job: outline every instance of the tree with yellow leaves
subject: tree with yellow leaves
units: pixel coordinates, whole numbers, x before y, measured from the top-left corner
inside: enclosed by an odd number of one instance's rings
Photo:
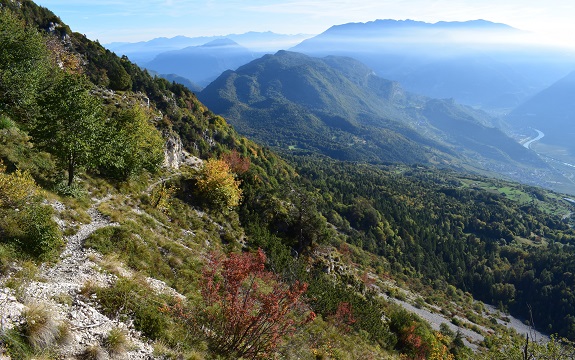
[[[206,160],[200,170],[197,180],[197,188],[201,196],[209,203],[221,209],[229,209],[239,205],[241,200],[242,192],[240,188],[240,181],[236,179],[235,174],[230,170],[230,166],[224,160],[212,159]]]
[[[22,172],[18,170],[11,174],[5,174],[6,168],[0,161],[0,209],[5,208],[15,208],[19,205],[24,204],[30,199],[38,195],[38,189],[32,176],[27,172]]]
[[[62,246],[62,240],[58,228],[52,217],[53,211],[50,206],[42,204],[41,191],[30,174],[26,172],[17,171],[8,174],[0,161],[0,246],[10,246],[37,257],[44,258],[54,255],[56,250]]]

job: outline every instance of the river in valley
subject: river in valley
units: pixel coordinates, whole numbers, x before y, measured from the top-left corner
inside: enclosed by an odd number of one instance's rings
[[[535,129],[532,130],[535,130],[538,134],[538,136],[534,138],[529,140],[523,144],[524,147],[528,149],[530,149],[531,144],[534,142],[538,141],[544,137],[545,135],[544,133],[539,130]]]

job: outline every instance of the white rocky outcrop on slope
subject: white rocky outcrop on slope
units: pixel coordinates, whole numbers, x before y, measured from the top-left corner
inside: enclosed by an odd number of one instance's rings
[[[163,166],[173,169],[179,169],[182,165],[186,165],[196,169],[202,162],[202,160],[192,155],[184,149],[182,142],[179,136],[176,134],[167,131],[163,133],[165,139],[164,152],[164,159]]]

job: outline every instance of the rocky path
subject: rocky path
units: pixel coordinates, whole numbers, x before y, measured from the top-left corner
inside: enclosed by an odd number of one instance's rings
[[[95,201],[88,210],[91,222],[80,227],[76,234],[65,237],[66,245],[58,263],[52,266],[43,265],[35,279],[24,285],[18,295],[11,289],[3,287],[0,281],[0,302],[3,327],[8,328],[21,324],[23,320],[21,315],[27,306],[36,306],[40,304],[52,312],[56,321],[68,322],[71,332],[68,343],[58,347],[64,359],[74,359],[89,347],[102,345],[108,333],[114,328],[119,328],[126,333],[131,344],[130,350],[122,357],[126,359],[151,359],[153,350],[151,345],[141,341],[138,333],[128,326],[116,319],[111,319],[101,313],[91,299],[85,299],[79,292],[87,282],[100,286],[109,286],[117,279],[114,275],[103,272],[96,262],[101,259],[101,255],[83,247],[84,241],[95,231],[103,227],[119,226],[102,215],[97,209],[98,205],[111,197],[106,197]],[[64,209],[64,204],[54,203],[56,211]]]

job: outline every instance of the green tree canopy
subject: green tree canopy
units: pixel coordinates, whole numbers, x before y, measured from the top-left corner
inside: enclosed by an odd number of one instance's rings
[[[0,112],[6,112],[15,119],[29,120],[34,113],[37,95],[42,87],[46,85],[50,69],[49,54],[43,36],[36,31],[25,26],[24,22],[17,17],[7,9],[0,9]]]
[[[107,129],[108,135],[106,144],[109,149],[103,158],[105,162],[102,167],[104,173],[117,178],[124,179],[147,170],[152,172],[158,169],[162,162],[164,157],[163,149],[164,141],[160,133],[149,121],[150,116],[140,105],[135,107],[121,111],[113,116]]]
[[[106,132],[106,126],[104,120],[103,108],[98,98],[90,94],[91,84],[83,77],[61,71],[58,75],[53,86],[49,89],[41,100],[42,114],[37,118],[32,127],[31,134],[38,145],[55,156],[59,161],[61,166],[68,170],[68,187],[72,184],[76,170],[78,166],[96,167],[100,162],[102,157],[102,151],[106,149],[104,136]]]

